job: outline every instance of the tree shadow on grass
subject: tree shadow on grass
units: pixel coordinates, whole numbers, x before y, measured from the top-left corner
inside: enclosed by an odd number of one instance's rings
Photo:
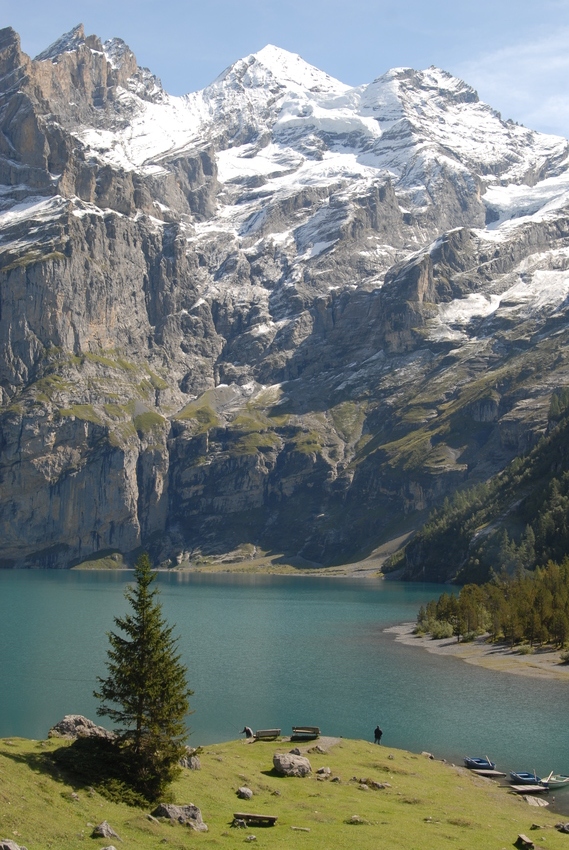
[[[147,799],[135,789],[129,779],[130,764],[119,748],[111,742],[97,738],[79,738],[69,745],[63,745],[50,752],[26,753],[17,753],[7,752],[3,754],[16,762],[26,764],[33,772],[46,774],[56,781],[69,785],[76,789],[92,788],[111,802],[122,803],[133,806],[144,807],[148,805]]]
[[[33,753],[23,753],[7,751],[2,751],[2,757],[10,760],[16,763],[27,767],[35,773],[47,774],[56,781],[69,784],[74,784],[64,776],[61,771],[52,760],[52,753],[41,752]]]

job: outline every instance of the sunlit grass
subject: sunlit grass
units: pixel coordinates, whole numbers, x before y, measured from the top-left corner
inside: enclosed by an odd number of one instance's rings
[[[519,832],[534,835],[538,844],[566,850],[567,837],[550,828],[561,816],[531,807],[494,782],[476,777],[466,770],[418,755],[343,738],[325,753],[308,752],[314,773],[305,779],[278,777],[272,770],[272,753],[291,749],[290,742],[256,742],[235,741],[203,748],[200,771],[186,771],[172,789],[177,802],[197,804],[210,831],[198,835],[186,827],[149,820],[148,811],[110,802],[89,788],[75,785],[55,768],[49,754],[63,743],[58,741],[0,740],[0,834],[32,850],[76,850],[81,839],[88,839],[89,846],[101,848],[117,841],[90,838],[93,826],[106,819],[120,836],[125,848],[156,848],[162,845],[180,848],[224,846],[231,849],[243,845],[249,835],[256,835],[256,845],[268,848],[301,848],[323,850],[330,848],[410,850],[484,850],[512,846]],[[234,813],[242,810],[278,816],[275,827],[235,829],[231,826]],[[250,802],[237,799],[236,790],[245,784],[255,794]],[[331,768],[330,779],[319,779],[315,771],[322,766]],[[531,832],[534,821],[547,829]],[[374,790],[372,782],[388,786]],[[361,780],[368,780],[368,789],[362,787]]]

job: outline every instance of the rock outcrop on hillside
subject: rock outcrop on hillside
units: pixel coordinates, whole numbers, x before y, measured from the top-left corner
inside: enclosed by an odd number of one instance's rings
[[[96,738],[111,741],[117,738],[115,733],[100,726],[84,716],[80,715],[66,715],[50,729],[48,733],[48,738],[59,737],[75,740],[79,738]]]
[[[232,65],[204,91],[174,99],[119,38],[104,43],[77,27],[33,60],[24,54],[14,30],[0,30],[0,525],[3,566],[63,567],[107,556],[127,559],[143,545],[159,563],[176,564],[203,555],[264,548],[324,564],[363,555],[465,482],[485,479],[534,443],[546,427],[551,391],[568,383],[565,350],[569,288],[568,142],[503,121],[469,86],[438,69],[390,71],[367,86],[349,88],[294,56],[271,46]]]

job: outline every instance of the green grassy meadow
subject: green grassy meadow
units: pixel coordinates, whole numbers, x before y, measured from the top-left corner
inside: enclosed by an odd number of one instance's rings
[[[494,850],[513,846],[519,832],[532,836],[537,846],[553,850],[569,848],[569,837],[552,828],[557,821],[569,819],[542,808],[533,808],[497,783],[476,777],[464,769],[407,752],[342,738],[325,753],[307,752],[314,773],[306,778],[281,778],[272,771],[272,753],[289,751],[291,743],[234,741],[205,748],[200,755],[201,771],[185,771],[173,787],[175,803],[198,805],[210,831],[200,834],[183,825],[150,821],[148,811],[110,802],[91,789],[74,784],[53,764],[49,753],[66,744],[60,740],[32,741],[25,739],[0,739],[0,838],[9,838],[31,850],[75,850],[82,847],[102,848],[112,844],[120,848],[239,848],[250,843],[263,848],[287,848],[303,850],[337,850],[341,848],[400,850]],[[277,815],[276,826],[239,829],[231,826],[234,811]],[[92,839],[92,828],[106,819],[122,839]],[[255,793],[251,801],[238,800],[235,790],[244,784]],[[361,778],[391,786],[378,790],[360,788]],[[316,770],[321,767],[331,768],[330,779],[317,779]],[[544,828],[531,830],[534,823]]]

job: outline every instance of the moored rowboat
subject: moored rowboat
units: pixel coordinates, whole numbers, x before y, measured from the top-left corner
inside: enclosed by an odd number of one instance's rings
[[[496,763],[490,761],[488,757],[464,757],[464,762],[466,767],[470,769],[487,770],[495,770],[496,767]]]
[[[546,788],[548,787],[548,780],[543,780],[534,773],[526,772],[510,772],[511,782],[521,785],[537,785]]]
[[[557,788],[569,785],[569,775],[557,774],[550,774],[545,780],[550,788]]]

